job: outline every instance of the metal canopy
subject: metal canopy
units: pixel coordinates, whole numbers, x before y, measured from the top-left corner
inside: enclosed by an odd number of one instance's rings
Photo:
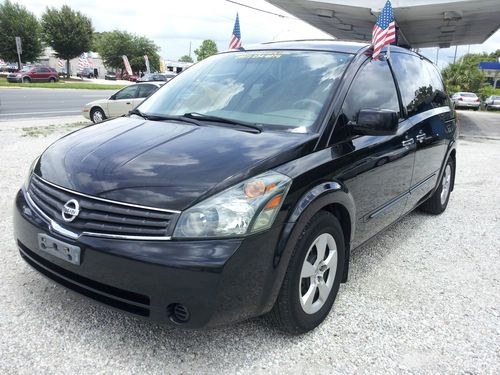
[[[482,43],[492,35],[500,26],[500,0],[391,0],[399,29],[398,36],[400,45],[409,45],[413,48],[432,47],[440,47],[445,48],[451,45],[476,44]],[[371,37],[371,32],[378,15],[386,0],[325,0],[321,1],[299,0],[266,0],[270,3],[288,12],[323,31],[340,39],[358,40],[369,41]]]

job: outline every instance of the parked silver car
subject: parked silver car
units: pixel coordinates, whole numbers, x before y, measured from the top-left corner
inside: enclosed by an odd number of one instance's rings
[[[453,94],[451,98],[454,106],[456,108],[471,108],[475,110],[479,109],[479,108],[481,104],[480,98],[474,93],[468,92],[458,92],[454,94]]]
[[[106,119],[123,116],[143,102],[142,101],[161,87],[165,82],[149,82],[147,83],[139,83],[128,86],[115,93],[109,98],[97,100],[86,104],[82,111],[84,117],[91,120],[95,123],[98,123]]]
[[[485,100],[484,105],[485,109],[487,110],[491,110],[500,109],[500,96],[492,95]]]

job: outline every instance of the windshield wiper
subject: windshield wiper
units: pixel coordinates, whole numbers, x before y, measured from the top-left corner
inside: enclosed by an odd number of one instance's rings
[[[190,123],[199,126],[201,126],[200,122],[195,119],[190,118],[185,116],[163,115],[154,115],[145,113],[136,108],[130,111],[129,110],[129,115],[136,115],[150,121],[167,121],[171,120],[174,121],[178,121]]]
[[[214,122],[236,125],[250,129],[254,132],[259,133],[263,131],[262,126],[258,124],[246,122],[244,121],[221,117],[209,115],[204,114],[196,112],[192,112],[186,113],[183,117],[196,120]]]

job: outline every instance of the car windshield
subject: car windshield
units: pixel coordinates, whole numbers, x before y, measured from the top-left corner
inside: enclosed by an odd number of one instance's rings
[[[155,93],[139,107],[142,113],[160,116],[181,116],[188,113],[196,113],[243,122],[254,123],[280,129],[293,129],[299,132],[310,132],[314,130],[319,115],[332,91],[338,84],[341,77],[352,57],[348,54],[314,51],[249,51],[225,53],[211,57],[188,69],[171,82]]]

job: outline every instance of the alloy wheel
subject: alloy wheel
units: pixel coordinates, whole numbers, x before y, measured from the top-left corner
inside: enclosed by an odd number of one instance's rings
[[[309,314],[313,314],[319,311],[327,301],[334,283],[338,259],[337,248],[335,240],[331,234],[327,233],[323,233],[314,240],[306,255],[302,266],[299,283],[299,297],[301,306],[305,313]]]
[[[445,169],[442,180],[442,187],[440,197],[441,204],[443,205],[445,204],[449,194],[451,185],[451,174],[452,176],[451,170],[451,166],[448,164]]]

